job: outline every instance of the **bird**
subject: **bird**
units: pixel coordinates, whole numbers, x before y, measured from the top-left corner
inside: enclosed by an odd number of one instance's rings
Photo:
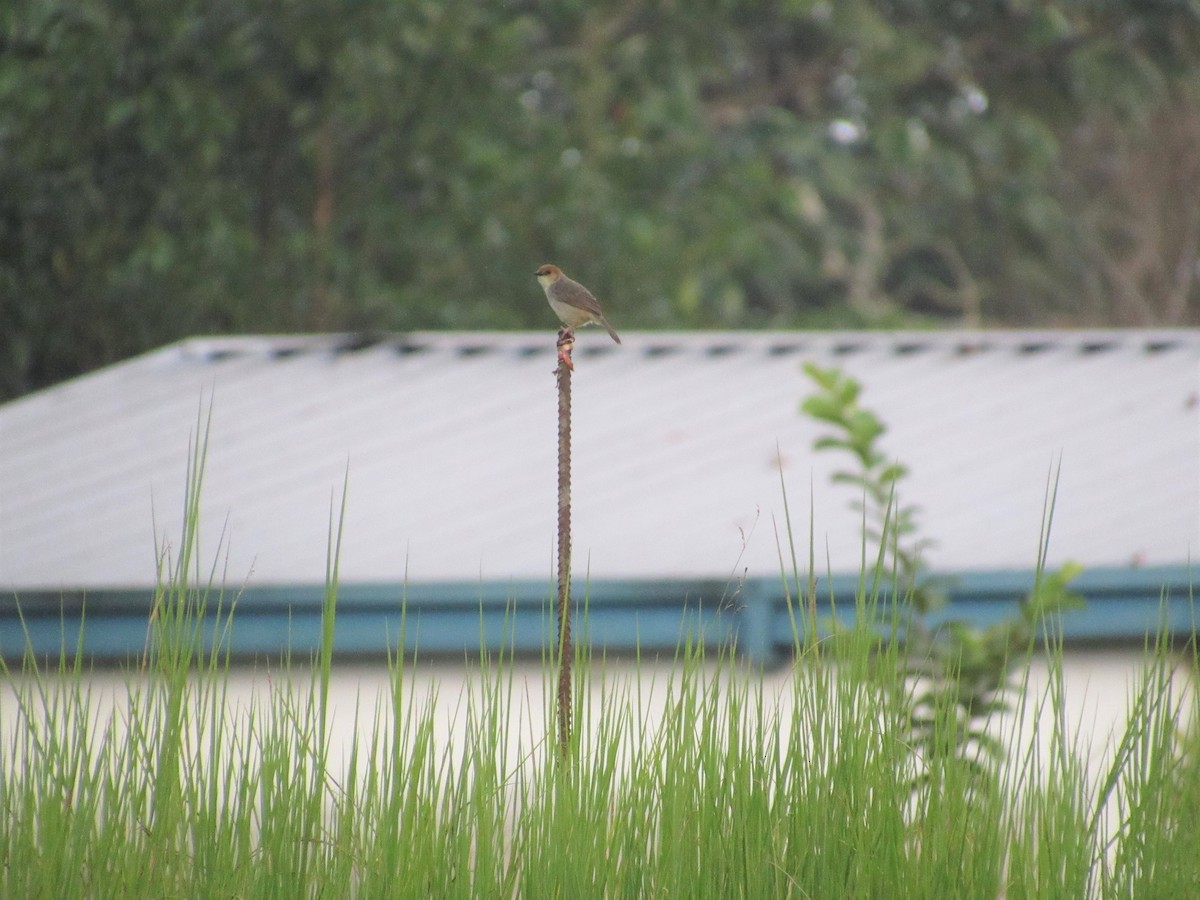
[[[550,306],[557,316],[567,327],[572,329],[588,324],[598,324],[605,328],[614,341],[620,345],[620,338],[604,316],[599,303],[593,294],[582,285],[566,276],[557,265],[546,264],[539,267],[535,274],[544,291]]]

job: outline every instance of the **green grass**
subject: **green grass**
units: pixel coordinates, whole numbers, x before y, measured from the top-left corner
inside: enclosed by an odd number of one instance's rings
[[[987,723],[1006,748],[1002,770],[982,776],[967,753],[920,759],[909,737],[902,649],[867,629],[851,629],[822,644],[799,638],[787,677],[764,678],[729,657],[684,644],[673,666],[610,664],[580,651],[576,674],[573,746],[565,761],[554,738],[554,660],[541,666],[542,692],[530,691],[513,660],[480,660],[457,697],[424,690],[412,660],[391,659],[382,700],[350,708],[331,701],[339,525],[335,508],[322,648],[311,661],[283,660],[254,694],[233,689],[246,672],[230,666],[221,639],[233,625],[236,607],[199,568],[194,551],[202,450],[194,462],[179,558],[164,568],[145,658],[122,677],[95,677],[65,651],[56,665],[40,666],[28,655],[20,669],[0,671],[0,896],[25,898],[126,897],[671,897],[1152,898],[1193,896],[1200,879],[1200,754],[1194,733],[1180,728],[1196,718],[1195,654],[1175,655],[1160,643],[1147,648],[1144,675],[1130,687],[1129,715],[1097,778],[1064,697],[1061,649],[1050,645],[1048,687],[1024,693],[1016,711]],[[203,653],[202,614],[216,610],[216,649]]]
[[[559,756],[549,708],[532,716],[510,663],[478,668],[463,695],[447,699],[462,727],[445,729],[441,697],[416,689],[412,664],[392,661],[384,700],[374,708],[327,710],[329,664],[283,666],[251,701],[233,699],[228,688],[239,672],[205,662],[97,682],[76,666],[8,673],[0,767],[0,895],[7,897],[456,897],[1185,897],[1200,880],[1200,851],[1193,817],[1200,794],[1200,766],[1180,741],[1179,725],[1195,694],[1178,688],[1165,650],[1152,651],[1143,678],[1132,688],[1129,718],[1100,778],[1091,778],[1052,661],[1050,686],[1001,729],[1010,747],[1005,772],[982,788],[967,760],[939,759],[918,791],[896,691],[887,689],[888,665],[864,642],[825,660],[809,649],[785,679],[764,680],[728,661],[686,651],[669,671],[585,664],[578,671],[575,745],[568,765]],[[546,698],[553,697],[554,672],[545,666]]]

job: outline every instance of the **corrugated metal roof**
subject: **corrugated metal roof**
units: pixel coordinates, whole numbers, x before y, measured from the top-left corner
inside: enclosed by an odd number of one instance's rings
[[[1200,538],[1200,332],[1102,332],[849,333],[630,333],[620,348],[586,331],[575,348],[573,514],[576,575],[610,578],[770,575],[779,570],[775,529],[784,530],[780,464],[802,558],[807,555],[810,506],[818,555],[836,571],[856,570],[862,549],[851,489],[829,485],[829,472],[846,461],[810,449],[821,428],[797,412],[811,386],[799,367],[804,360],[840,367],[864,383],[863,402],[889,425],[882,446],[912,469],[902,499],[920,504],[931,564],[943,569],[1031,568],[1035,560],[1048,474],[1063,459],[1049,560],[1109,566],[1185,563]],[[348,472],[349,493],[341,565],[343,581],[552,578],[556,500],[556,398],[553,333],[420,333],[361,343],[344,336],[191,339],[0,407],[0,585],[11,589],[143,585],[155,580],[155,540],[178,544],[189,439],[211,401],[212,419],[203,501],[202,553],[211,561],[223,539],[226,581],[272,584],[323,581],[331,508]]]

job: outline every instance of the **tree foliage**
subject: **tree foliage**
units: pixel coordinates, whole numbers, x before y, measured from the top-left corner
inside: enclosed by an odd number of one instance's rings
[[[471,3],[464,0],[256,0],[158,5],[146,0],[16,0],[0,13],[0,396],[9,396],[187,334],[226,331],[521,327],[551,325],[531,278],[537,264],[552,259],[594,289],[623,327],[803,327],[919,324],[924,322],[1184,324],[1200,321],[1198,262],[1200,173],[1193,148],[1200,123],[1200,10],[1189,2],[1134,3],[746,0]]]

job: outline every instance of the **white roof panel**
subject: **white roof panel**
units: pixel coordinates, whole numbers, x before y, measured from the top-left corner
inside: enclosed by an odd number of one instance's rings
[[[1029,568],[1034,564],[1048,476],[1062,459],[1049,562],[1112,566],[1187,562],[1200,537],[1200,333],[1189,331],[862,333],[630,333],[620,348],[590,330],[579,335],[573,384],[573,515],[575,572],[599,578],[770,575],[779,571],[775,529],[783,530],[781,465],[802,560],[807,557],[811,506],[818,559],[828,557],[835,571],[855,570],[862,551],[852,489],[829,485],[829,473],[848,461],[810,448],[823,427],[799,415],[799,403],[813,390],[800,364],[836,365],[864,383],[862,402],[889,426],[881,446],[911,468],[900,499],[919,504],[930,564],[945,569]],[[212,417],[202,508],[202,554],[208,566],[219,553],[229,582],[298,583],[323,581],[331,508],[348,476],[349,493],[340,572],[345,581],[552,578],[556,516],[556,398],[553,333],[418,333],[355,349],[346,335],[191,339],[0,407],[0,587],[21,589],[143,585],[155,577],[155,542],[178,545],[190,437],[211,401]]]

